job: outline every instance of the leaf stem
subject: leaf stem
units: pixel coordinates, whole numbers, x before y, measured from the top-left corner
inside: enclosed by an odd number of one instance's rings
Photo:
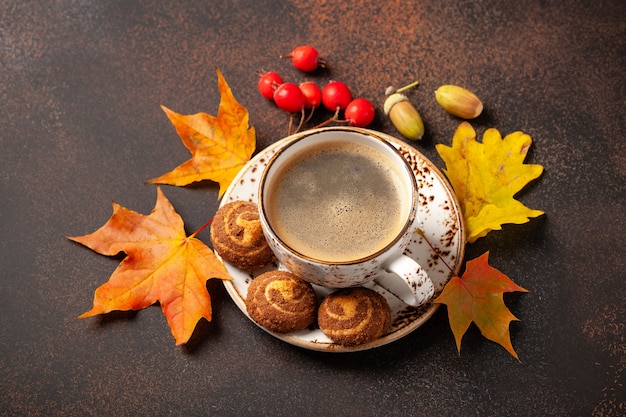
[[[194,238],[195,236],[201,232],[210,225],[211,225],[214,219],[214,217],[213,217],[210,219],[198,229],[190,236],[190,238]]]
[[[442,262],[454,276],[455,272],[445,260],[441,255],[440,251],[431,244],[431,243],[425,235],[422,229],[417,228],[416,233],[422,237],[427,244],[435,254]]]

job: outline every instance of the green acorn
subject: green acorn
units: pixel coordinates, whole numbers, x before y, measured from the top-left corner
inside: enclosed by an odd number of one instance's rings
[[[397,92],[397,90],[393,94],[389,95],[385,101],[384,106],[384,112],[390,119],[398,131],[406,138],[412,140],[418,140],[422,138],[424,134],[424,124],[420,115],[413,105],[411,104],[406,96]]]
[[[479,116],[483,109],[483,104],[479,98],[472,92],[462,87],[454,85],[443,85],[438,88],[435,93],[436,100],[441,107],[449,113],[458,117],[465,119],[473,119]]]

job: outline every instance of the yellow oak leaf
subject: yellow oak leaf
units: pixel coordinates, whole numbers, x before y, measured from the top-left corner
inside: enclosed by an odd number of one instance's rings
[[[256,145],[256,135],[254,127],[249,126],[249,115],[247,109],[237,102],[218,68],[218,90],[221,96],[217,117],[202,113],[190,115],[181,115],[165,107],[161,106],[172,123],[186,148],[190,151],[192,157],[171,171],[157,178],[149,180],[148,183],[182,186],[198,181],[211,180],[219,183],[220,188],[218,199],[222,196],[234,177],[250,159]]]
[[[503,292],[527,292],[527,290],[517,285],[505,275],[488,264],[488,251],[478,258],[467,262],[465,271],[461,277],[454,277],[446,285],[442,293],[434,302],[447,305],[450,326],[454,334],[458,351],[460,352],[462,338],[472,322],[476,324],[483,336],[501,345],[513,356],[519,360],[518,356],[511,343],[509,327],[510,322],[517,319],[504,304],[503,297]]]
[[[482,144],[476,140],[476,133],[468,122],[462,122],[454,134],[451,147],[441,144],[436,145],[436,149],[446,165],[445,174],[449,179],[462,208],[467,232],[467,240],[471,243],[493,230],[500,230],[502,225],[508,223],[520,224],[528,222],[532,218],[542,215],[543,211],[530,209],[514,198],[515,194],[531,181],[539,177],[543,171],[543,166],[523,163],[532,141],[530,136],[518,131],[510,134],[503,138],[497,129],[488,129],[484,132]]]
[[[91,234],[68,238],[106,256],[114,256],[123,251],[127,255],[105,284],[96,289],[92,309],[78,317],[83,318],[118,310],[139,310],[159,302],[177,345],[185,343],[189,340],[199,320],[204,318],[210,321],[212,317],[211,299],[205,284],[209,278],[231,279],[223,265],[217,258],[211,249],[193,235],[187,238],[182,219],[157,186],[157,202],[151,214],[146,216],[113,203],[113,213],[107,223]]]

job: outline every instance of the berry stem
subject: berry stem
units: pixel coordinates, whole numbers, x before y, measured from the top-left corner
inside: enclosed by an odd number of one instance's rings
[[[213,217],[210,219],[193,233],[194,234],[190,235],[190,238],[195,238],[195,236],[201,232],[210,225],[212,224],[214,218]]]
[[[288,135],[289,137],[292,133],[293,125],[293,120],[294,114],[292,113],[290,113],[289,118],[288,131]]]
[[[298,125],[294,133],[295,133],[299,132],[304,123],[305,117],[305,108],[303,107],[302,106],[300,116],[300,120]]]
[[[308,123],[311,119],[313,115],[316,108],[315,106],[312,106],[309,114],[306,118],[302,124],[304,124]]]
[[[339,117],[340,108],[338,106],[337,108],[334,115],[329,119],[313,127],[313,129],[315,129],[327,126],[334,122],[339,123],[348,123],[348,121],[344,120],[340,120]]]

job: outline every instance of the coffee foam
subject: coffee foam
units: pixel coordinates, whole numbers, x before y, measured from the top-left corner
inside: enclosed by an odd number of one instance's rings
[[[268,193],[268,217],[275,232],[286,244],[296,251],[311,258],[329,261],[350,261],[365,257],[383,248],[393,240],[401,230],[408,215],[410,192],[402,179],[399,169],[389,157],[378,151],[364,146],[343,143],[339,144],[323,144],[298,156],[278,173],[276,183],[278,187]]]

